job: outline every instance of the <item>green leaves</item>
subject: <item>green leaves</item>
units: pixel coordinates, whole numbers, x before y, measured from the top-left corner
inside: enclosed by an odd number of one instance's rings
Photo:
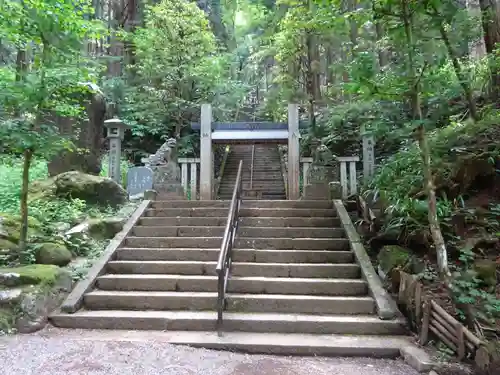
[[[70,147],[70,142],[58,135],[58,128],[54,122],[54,116],[78,117],[82,111],[81,98],[89,90],[78,82],[92,81],[95,76],[94,65],[82,52],[87,39],[97,37],[102,29],[97,23],[85,20],[83,15],[93,12],[87,0],[25,0],[19,1],[3,0],[0,18],[0,40],[17,51],[17,63],[0,69],[0,107],[4,110],[0,119],[0,137],[4,147],[19,152],[30,149],[39,154],[50,155],[62,148]]]
[[[165,0],[158,4],[146,8],[145,27],[136,29],[135,33],[126,37],[134,43],[135,64],[127,68],[134,73],[127,84],[114,82],[110,86],[121,85],[124,95],[120,98],[116,94],[115,99],[120,104],[121,114],[132,127],[133,134],[140,137],[149,136],[164,138],[180,133],[198,115],[200,102],[213,102],[215,110],[220,99],[219,92],[231,92],[231,88],[234,83],[230,78],[231,70],[231,56],[224,54],[217,50],[216,42],[204,13],[195,4],[181,0]],[[231,100],[231,109],[236,106],[238,102],[234,95],[229,95],[227,101]]]

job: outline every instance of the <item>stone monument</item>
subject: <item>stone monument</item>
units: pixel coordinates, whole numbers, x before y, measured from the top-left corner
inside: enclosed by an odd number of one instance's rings
[[[107,137],[109,140],[109,165],[108,169],[109,177],[119,184],[121,186],[122,184],[121,167],[121,143],[124,138],[125,130],[129,127],[120,120],[116,118],[114,118],[104,121],[104,125],[107,129]]]
[[[145,164],[146,167],[150,168],[153,172],[153,185],[151,190],[145,192],[145,198],[151,198],[159,194],[168,199],[178,199],[184,197],[180,174],[180,169],[177,160],[177,141],[173,138],[169,138],[157,151],[157,152],[142,160]]]

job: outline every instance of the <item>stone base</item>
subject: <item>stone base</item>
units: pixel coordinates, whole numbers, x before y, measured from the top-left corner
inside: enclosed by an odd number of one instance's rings
[[[317,183],[312,183],[304,186],[304,191],[302,196],[304,200],[323,200],[342,199],[342,191],[341,187],[340,182],[319,182]]]
[[[328,183],[313,183],[304,186],[304,191],[303,196],[305,200],[326,200],[330,199],[330,193]]]
[[[175,194],[184,195],[184,191],[182,186],[180,182],[174,182],[170,183],[166,182],[168,183],[154,184],[153,186],[153,190],[157,191],[158,194],[175,193]]]
[[[160,200],[172,200],[185,199],[184,190],[182,186],[179,182],[171,182],[173,183],[168,183],[154,184],[153,189],[156,193],[155,199]]]
[[[329,189],[330,199],[342,199],[342,189],[341,185],[339,181],[334,181],[329,183]]]

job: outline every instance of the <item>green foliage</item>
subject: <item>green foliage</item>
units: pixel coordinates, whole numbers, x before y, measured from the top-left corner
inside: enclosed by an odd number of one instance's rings
[[[455,296],[456,302],[466,305],[475,306],[479,318],[488,321],[493,321],[500,316],[500,299],[496,296],[494,291],[484,289],[484,281],[479,277],[478,273],[474,268],[474,263],[475,255],[471,248],[462,248],[460,251],[459,263],[452,282],[452,290]],[[464,311],[458,311],[461,317],[464,318]]]
[[[133,135],[139,137],[150,136],[161,139],[165,139],[173,135],[180,135],[183,128],[187,127],[190,121],[194,121],[198,115],[200,103],[212,102],[215,110],[224,111],[226,104],[234,108],[237,93],[227,96],[228,92],[234,91],[241,92],[237,88],[238,84],[230,78],[230,55],[218,54],[215,40],[204,14],[194,3],[177,0],[164,0],[158,4],[146,7],[145,26],[136,30],[134,34],[128,36],[134,44],[135,62],[128,70],[134,75],[126,84],[115,79],[114,83],[110,83],[111,88],[120,86],[111,98],[120,104],[121,115],[132,127]],[[120,98],[117,92],[125,93]]]
[[[19,158],[4,156],[0,158],[0,212],[4,212],[19,213],[19,199],[21,188],[22,162]],[[35,159],[32,164],[31,172],[30,176],[31,180],[41,179],[47,177],[47,162],[41,159]]]
[[[60,234],[61,226],[73,226],[88,218],[99,218],[105,216],[112,216],[117,212],[110,208],[87,205],[85,201],[78,199],[53,199],[49,200],[42,199],[29,202],[29,208],[30,216],[35,219],[41,226],[41,232],[31,238],[27,248],[21,252],[19,261],[24,264],[34,263],[38,245],[43,242],[62,241],[77,256],[97,256],[104,247],[101,241],[96,241],[87,237],[81,237],[63,238]],[[19,196],[21,188],[21,182],[22,160],[17,157],[2,156],[0,160],[0,212],[19,214]],[[30,177],[32,181],[47,178],[47,162],[42,159],[35,159],[32,165]],[[123,167],[127,166],[127,162],[123,162]],[[0,265],[6,260],[0,259]]]
[[[4,0],[0,20],[0,38],[2,42],[13,46],[17,51],[18,61],[17,65],[7,65],[0,76],[0,102],[6,117],[1,118],[0,135],[3,147],[19,153],[29,148],[44,156],[49,156],[70,145],[62,139],[55,126],[50,120],[50,113],[65,116],[78,116],[82,109],[73,94],[87,90],[78,82],[96,81],[94,65],[82,56],[81,52],[86,39],[99,37],[100,28],[98,23],[85,20],[83,16],[91,12],[87,0],[69,1],[46,1],[34,0],[21,2]]]

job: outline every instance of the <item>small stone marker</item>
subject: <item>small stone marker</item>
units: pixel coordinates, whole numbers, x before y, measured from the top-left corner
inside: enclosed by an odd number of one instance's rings
[[[144,192],[153,188],[153,170],[147,167],[142,166],[140,167],[134,167],[129,169],[127,173],[127,191],[130,197]]]
[[[115,118],[104,121],[104,125],[107,129],[107,137],[109,140],[109,177],[120,185],[122,185],[121,178],[120,164],[121,160],[121,143],[124,137],[125,130],[128,126],[118,119]]]
[[[374,148],[375,144],[373,135],[364,132],[363,137],[363,167],[363,177],[365,184],[374,176],[375,165]]]

